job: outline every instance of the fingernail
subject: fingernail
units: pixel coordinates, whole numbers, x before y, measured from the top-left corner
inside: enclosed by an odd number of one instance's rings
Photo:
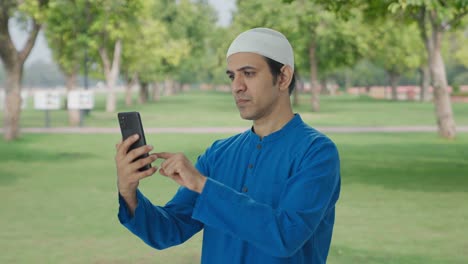
[[[153,146],[152,145],[148,145],[149,149],[152,150],[153,148]]]
[[[138,133],[137,135],[136,133],[133,137],[136,139],[139,137]]]

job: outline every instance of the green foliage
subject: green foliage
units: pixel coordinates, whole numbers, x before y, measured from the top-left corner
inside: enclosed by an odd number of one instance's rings
[[[239,1],[237,11],[234,18],[234,23],[233,27],[238,31],[242,31],[253,27],[269,27],[277,30],[285,34],[292,44],[295,54],[296,68],[301,75],[308,75],[310,66],[309,61],[309,47],[312,41],[315,43],[319,74],[324,77],[338,68],[354,65],[367,48],[365,40],[365,32],[361,32],[357,26],[359,22],[360,16],[356,9],[351,11],[354,15],[347,21],[337,17],[334,13],[327,11],[325,7],[312,1],[293,1],[289,4],[279,0],[269,0],[267,1]]]
[[[461,85],[467,85],[468,83],[468,69],[465,68],[464,71],[461,72],[453,77],[453,79],[451,83],[455,90],[455,92],[457,87],[459,89]]]
[[[418,27],[414,24],[405,25],[399,22],[392,20],[385,20],[379,23],[375,23],[369,26],[369,31],[372,32],[372,37],[370,40],[371,49],[369,49],[369,55],[372,61],[384,68],[385,70],[394,74],[400,75],[406,72],[417,69],[426,59],[424,55],[424,47],[419,35]]]
[[[417,12],[422,8],[426,9],[427,11],[436,12],[436,18],[435,23],[443,27],[447,27],[449,24],[453,28],[459,26],[462,17],[468,14],[468,1],[464,0],[441,1],[437,0],[392,0],[387,9],[393,13],[396,13],[400,11],[412,13]]]
[[[76,73],[79,69],[81,64],[84,60],[85,54],[85,50],[89,45],[90,39],[88,35],[88,27],[90,22],[89,13],[89,6],[88,1],[83,0],[71,1],[63,1],[57,0],[50,3],[49,8],[49,12],[45,34],[53,54],[54,59],[63,71],[67,74]]]
[[[213,72],[216,67],[225,66],[218,64],[217,41],[217,37],[219,38],[222,33],[216,26],[217,17],[214,8],[206,1],[194,1],[184,0],[178,2],[175,16],[170,25],[171,31],[176,39],[184,39],[189,43],[190,47],[189,53],[183,56],[179,66],[175,71],[175,75],[178,80],[184,83],[206,81],[211,82],[213,79]]]
[[[379,85],[383,86],[387,84],[386,80],[387,80],[384,69],[374,64],[368,60],[362,60],[358,63],[350,70],[352,86],[365,87],[369,87],[375,85]]]
[[[329,16],[324,16],[324,20],[321,21],[316,31],[317,36],[316,37],[317,49],[319,72],[325,77],[330,73],[337,69],[350,67],[350,66],[354,65],[362,58],[369,48],[369,34],[362,25],[361,16],[358,10],[349,11],[353,14],[353,17],[347,20],[343,20],[332,13],[328,12]]]
[[[136,73],[142,82],[150,82],[162,79],[164,74],[167,74],[167,65],[174,67],[180,64],[183,56],[187,55],[189,50],[189,46],[186,40],[176,40],[172,38],[167,24],[161,19],[154,16],[154,12],[157,7],[156,3],[152,2],[143,2],[144,6],[141,11],[137,19],[137,22],[133,28],[129,30],[123,39],[122,70],[129,76]]]
[[[447,53],[444,53],[444,57],[450,58],[454,63],[462,65],[466,68],[468,68],[468,45],[465,43],[468,43],[468,17],[465,20],[466,25],[464,29],[452,32],[448,32],[444,46],[446,47]]]
[[[27,21],[30,18],[36,21],[37,23],[42,24],[46,20],[48,12],[47,9],[49,0],[36,0],[14,1],[8,1],[8,0],[5,2],[12,2],[14,6],[16,4],[13,2],[18,2],[17,11],[19,11],[18,15],[23,21]],[[13,8],[12,10],[13,14],[15,12]]]
[[[89,16],[89,27],[87,33],[89,37],[88,47],[90,48],[90,52],[93,64],[102,66],[100,68],[96,68],[97,71],[102,72],[103,64],[102,59],[97,52],[101,49],[107,53],[111,62],[113,59],[115,45],[117,41],[123,41],[128,33],[132,31],[134,27],[138,27],[138,17],[144,8],[143,4],[144,0],[120,0],[116,1],[112,0],[95,0],[97,1],[90,2],[88,12]]]

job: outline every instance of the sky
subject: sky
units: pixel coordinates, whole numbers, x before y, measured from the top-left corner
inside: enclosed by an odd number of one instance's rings
[[[36,61],[42,61],[47,63],[52,62],[52,57],[50,49],[48,47],[47,42],[41,30],[36,41],[35,45],[26,61],[27,66],[28,65]],[[218,12],[219,19],[218,24],[222,26],[226,26],[230,23],[232,11],[235,9],[235,0],[209,0],[209,3],[213,5]],[[23,45],[27,37],[25,33],[21,31],[18,27],[10,24],[10,32],[12,36],[13,41],[18,49]]]

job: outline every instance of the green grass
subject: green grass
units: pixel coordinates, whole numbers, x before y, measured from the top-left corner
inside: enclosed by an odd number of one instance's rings
[[[396,134],[330,134],[340,150],[342,165],[342,192],[337,208],[337,216],[333,241],[328,263],[337,264],[360,263],[468,263],[468,231],[468,134],[460,134],[455,141],[442,140],[432,133],[400,133]],[[105,135],[65,135],[25,134],[19,141],[10,143],[0,142],[0,197],[2,204],[0,223],[2,230],[0,238],[0,263],[199,263],[201,239],[200,233],[183,245],[163,251],[157,251],[147,246],[118,223],[117,216],[117,200],[114,161],[114,145],[120,138],[119,134]],[[186,152],[192,160],[216,139],[227,135],[164,135],[148,134],[146,139],[159,150]],[[167,178],[156,175],[141,182],[141,190],[156,204],[164,204],[173,194],[178,186]]]
[[[295,111],[300,113],[305,121],[316,126],[387,126],[410,125],[428,125],[435,126],[434,104],[428,102],[397,102],[345,95],[332,97],[328,96],[321,96],[321,112],[315,113],[310,111],[309,95],[301,95],[300,105],[295,107]],[[241,119],[229,93],[192,91],[173,96],[162,97],[160,102],[128,107],[124,106],[124,94],[118,94],[118,111],[140,111],[142,116],[145,127],[167,127],[248,126],[250,123]],[[104,95],[96,94],[96,107],[84,121],[84,126],[95,127],[117,127],[116,113],[108,113],[104,112],[105,100]],[[43,127],[45,123],[45,112],[32,109],[32,99],[30,99],[29,107],[21,113],[21,127]],[[468,107],[466,103],[453,103],[453,108],[456,124],[461,125],[468,125]],[[67,114],[65,110],[50,111],[51,127],[67,126]],[[3,114],[0,120],[2,122]]]

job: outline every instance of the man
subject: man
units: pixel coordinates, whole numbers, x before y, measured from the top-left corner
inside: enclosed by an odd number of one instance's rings
[[[154,153],[142,160],[131,162],[137,157],[153,149],[148,145],[127,153],[128,148],[137,138],[130,138],[118,144],[116,158],[120,206],[119,219],[123,225],[149,245],[158,249],[162,249],[182,243],[204,228],[201,263],[325,263],[331,241],[335,212],[335,206],[340,190],[340,169],[337,149],[331,140],[303,122],[298,114],[293,113],[289,98],[294,82],[294,60],[292,46],[280,32],[264,28],[255,28],[240,34],[232,43],[227,52],[227,74],[232,82],[232,93],[242,118],[254,121],[252,128],[245,132],[216,142],[199,157],[195,166],[181,153]],[[140,180],[155,173],[156,167],[140,173],[137,169],[157,159],[163,159],[159,173],[177,182],[181,186],[171,201],[162,207],[153,205],[137,188]]]

